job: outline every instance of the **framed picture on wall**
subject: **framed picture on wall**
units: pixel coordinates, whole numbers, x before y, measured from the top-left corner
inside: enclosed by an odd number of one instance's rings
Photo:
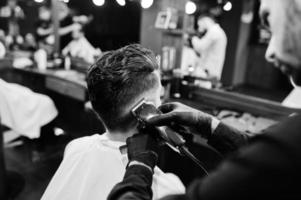
[[[169,27],[169,23],[171,18],[171,12],[167,11],[162,11],[158,13],[155,24],[155,28],[167,29]]]

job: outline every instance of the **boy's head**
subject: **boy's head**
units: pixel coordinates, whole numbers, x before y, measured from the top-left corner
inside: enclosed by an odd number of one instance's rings
[[[161,85],[159,71],[159,67],[157,61],[153,52],[137,44],[133,44],[114,51],[107,52],[89,69],[87,78],[89,95],[93,108],[98,114],[109,131],[126,131],[134,127],[136,123],[134,119],[131,115],[131,110],[136,103],[143,97],[152,102],[157,106],[161,103],[160,98]]]

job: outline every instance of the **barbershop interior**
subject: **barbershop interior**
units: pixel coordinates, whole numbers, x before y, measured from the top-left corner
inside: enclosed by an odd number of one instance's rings
[[[128,143],[127,138],[144,131],[160,143],[153,181],[153,199],[159,199],[168,194],[181,194],[197,179],[201,180],[215,171],[227,156],[220,152],[224,147],[212,147],[202,133],[196,134],[190,129],[176,120],[165,126],[149,125],[148,120],[153,116],[166,114],[162,106],[174,101],[206,116],[211,116],[209,128],[213,132],[221,122],[251,137],[262,134],[264,130],[301,111],[301,89],[296,84],[301,77],[289,77],[283,73],[282,65],[271,64],[267,49],[272,35],[260,15],[260,0],[0,0],[0,199],[30,200],[43,199],[84,199],[107,199],[114,186],[122,180],[132,158],[127,157]],[[199,125],[200,133],[209,127]],[[154,79],[161,83],[155,86]],[[156,77],[150,81],[150,74]]]

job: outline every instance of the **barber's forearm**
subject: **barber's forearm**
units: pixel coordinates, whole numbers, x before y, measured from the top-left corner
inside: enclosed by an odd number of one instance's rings
[[[73,28],[73,24],[69,25],[65,27],[61,27],[58,32],[59,32],[59,35],[63,36],[70,33],[74,30]]]
[[[208,49],[208,47],[212,44],[213,40],[210,36],[206,34],[206,35],[201,38],[199,38],[196,36],[195,35],[192,39],[192,45],[195,50],[199,52],[206,51],[204,50]]]
[[[220,122],[213,132],[208,138],[208,144],[218,150],[220,153],[225,154],[235,151],[240,147],[248,143],[250,136],[245,133],[238,130],[232,127],[225,125],[224,123]]]
[[[47,36],[53,33],[53,28],[44,29],[42,28],[38,28],[37,30],[37,34],[40,36]]]
[[[151,188],[153,176],[153,173],[147,168],[143,166],[139,165],[132,165],[127,168],[123,181],[119,183],[115,186],[111,192],[108,197],[108,200],[151,200],[153,195],[152,192]]]

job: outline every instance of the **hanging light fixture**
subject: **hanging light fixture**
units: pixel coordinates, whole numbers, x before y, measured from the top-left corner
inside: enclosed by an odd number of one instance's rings
[[[228,2],[224,4],[223,9],[225,11],[230,11],[232,8],[232,4],[229,0]]]
[[[196,4],[194,2],[190,1],[188,1],[185,6],[185,10],[186,14],[190,14],[188,15],[193,14],[196,12],[197,8]]]
[[[117,3],[121,6],[125,6],[126,5],[126,1],[124,0],[116,0]]]
[[[141,0],[141,6],[142,8],[147,9],[151,7],[153,3],[153,0]]]
[[[92,0],[93,3],[97,6],[103,6],[105,2],[105,0]]]
[[[43,3],[45,1],[43,0],[33,0],[37,3]]]

